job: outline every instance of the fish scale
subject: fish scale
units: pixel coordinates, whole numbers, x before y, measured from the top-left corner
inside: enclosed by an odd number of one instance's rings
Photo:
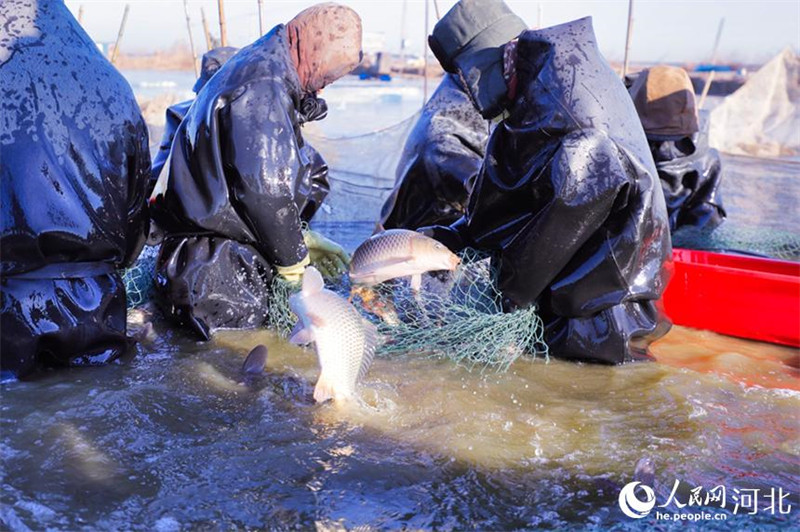
[[[412,287],[418,288],[420,275],[428,271],[447,270],[453,271],[460,261],[447,247],[437,241],[414,231],[402,229],[390,229],[372,236],[360,245],[353,254],[350,269],[350,278],[355,284],[372,285],[394,278],[408,276],[412,277]]]
[[[317,388],[329,386],[334,398],[348,397],[354,393],[357,383],[363,378],[372,362],[377,342],[377,333],[374,326],[365,321],[355,308],[348,302],[333,292],[322,288],[322,278],[312,266],[306,270],[305,276],[317,277],[318,286],[313,286],[304,279],[303,291],[292,296],[289,304],[312,335],[321,369]],[[323,400],[329,398],[321,399],[315,389],[315,398]]]

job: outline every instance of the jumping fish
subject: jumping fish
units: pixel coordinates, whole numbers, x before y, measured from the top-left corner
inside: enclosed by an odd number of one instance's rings
[[[357,384],[364,376],[372,363],[379,336],[374,325],[366,321],[349,302],[325,288],[322,276],[313,266],[309,266],[304,273],[301,291],[289,297],[289,307],[300,318],[300,326],[296,327],[290,341],[299,345],[314,343],[321,370],[314,391],[314,398],[318,403],[330,399],[340,401],[353,395]]]
[[[355,284],[370,286],[390,279],[407,276],[411,276],[411,287],[417,292],[421,286],[421,274],[429,271],[454,270],[461,260],[441,243],[414,231],[402,229],[390,229],[374,235],[362,243],[353,254],[350,269],[350,279]]]

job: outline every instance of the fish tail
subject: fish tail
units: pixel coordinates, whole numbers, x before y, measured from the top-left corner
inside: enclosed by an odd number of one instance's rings
[[[326,401],[335,397],[335,387],[333,381],[330,380],[324,372],[320,376],[315,387],[313,396],[316,402],[321,403]]]

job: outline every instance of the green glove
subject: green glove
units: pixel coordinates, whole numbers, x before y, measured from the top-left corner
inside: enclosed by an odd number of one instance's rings
[[[310,230],[304,233],[304,239],[309,255],[312,264],[325,276],[331,278],[337,277],[348,269],[350,261],[350,257],[341,246],[314,231]]]
[[[288,266],[276,266],[276,268],[278,275],[288,282],[293,283],[301,283],[306,266],[310,263],[310,258],[308,254],[305,258],[298,263]]]

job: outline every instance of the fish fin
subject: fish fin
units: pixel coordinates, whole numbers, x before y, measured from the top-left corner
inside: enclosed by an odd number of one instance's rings
[[[305,345],[313,343],[315,340],[313,332],[310,328],[304,327],[302,321],[298,321],[292,330],[290,334],[289,342],[296,345]]]
[[[364,319],[364,328],[365,336],[364,353],[356,382],[360,382],[366,375],[373,361],[380,337],[377,327],[372,323]]]
[[[243,364],[242,371],[247,374],[263,374],[267,362],[268,354],[268,350],[266,346],[262,345],[259,345],[253,348],[246,358]]]
[[[421,274],[415,274],[411,276],[411,280],[410,284],[411,288],[414,292],[418,292],[421,288],[422,284],[422,279]]]
[[[321,403],[326,401],[335,397],[335,389],[333,383],[328,379],[326,373],[321,373],[315,386],[313,396],[316,402]]]
[[[311,295],[320,292],[324,287],[324,281],[319,271],[314,266],[308,266],[305,270],[303,277],[302,288],[302,293],[305,295]]]

